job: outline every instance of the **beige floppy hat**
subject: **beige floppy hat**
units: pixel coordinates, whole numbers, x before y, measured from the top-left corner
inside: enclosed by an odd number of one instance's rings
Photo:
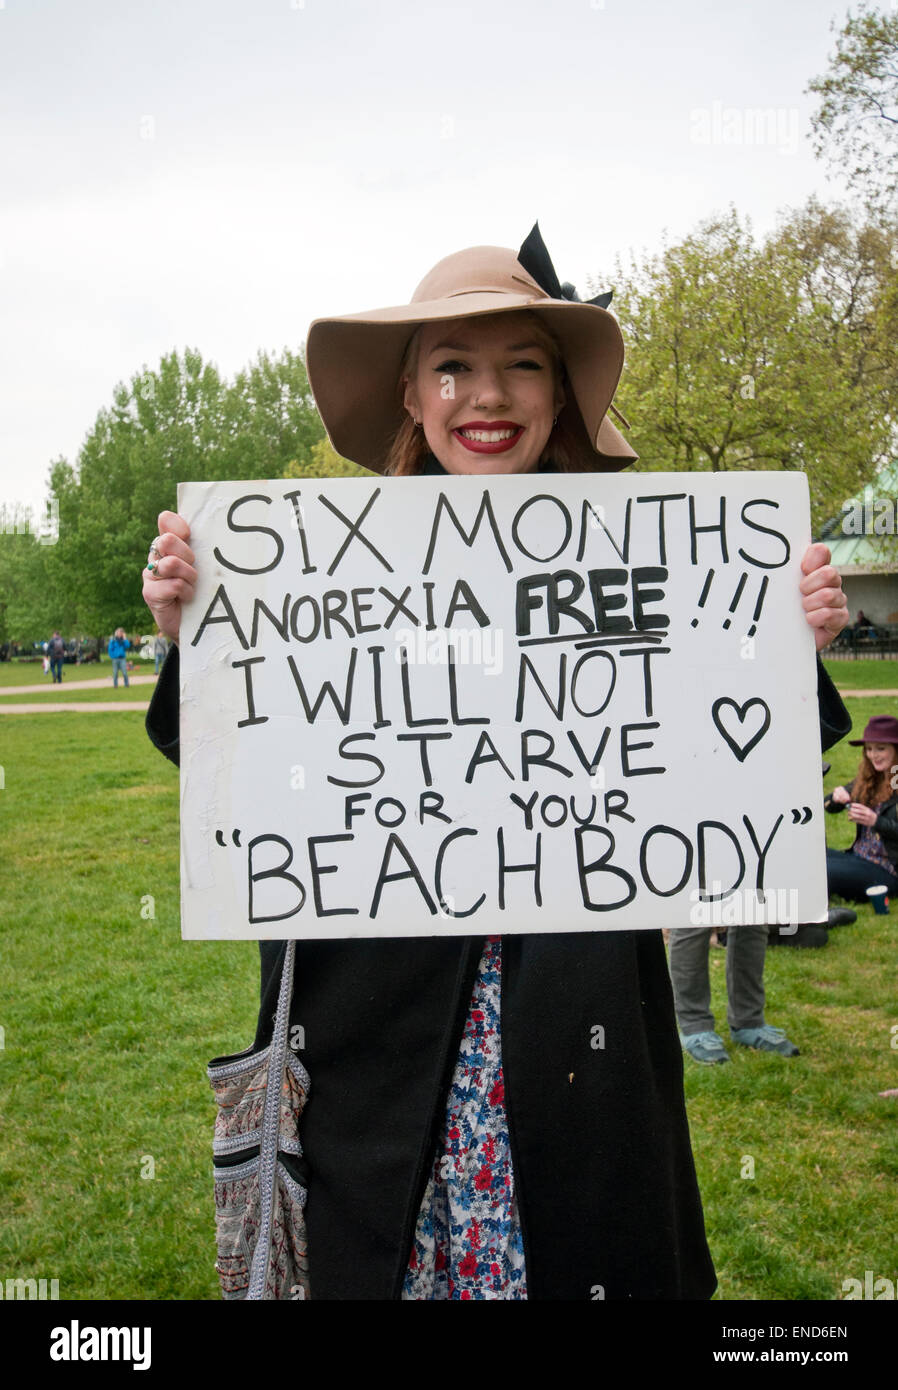
[[[333,447],[340,455],[374,471],[383,471],[391,442],[405,415],[399,383],[400,367],[409,339],[420,324],[524,309],[537,313],[559,343],[570,387],[563,411],[567,428],[599,457],[598,471],[617,471],[639,457],[607,417],[609,408],[626,424],[612,404],[624,361],[624,345],[618,321],[607,310],[610,293],[582,303],[571,284],[560,285],[536,224],[517,254],[509,248],[482,246],[459,251],[438,262],[418,285],[409,304],[312,322],[307,339],[307,369],[315,401]]]

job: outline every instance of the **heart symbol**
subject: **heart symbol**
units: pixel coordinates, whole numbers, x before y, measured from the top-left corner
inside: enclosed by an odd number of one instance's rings
[[[739,761],[744,761],[748,754],[761,739],[769,728],[771,720],[769,708],[763,699],[756,697],[748,700],[741,706],[728,697],[721,697],[714,702],[711,710],[713,722],[728,744]],[[754,706],[758,706],[764,711],[760,727],[745,744],[740,744],[723,724],[722,713],[724,706],[729,707],[735,714],[740,726],[744,724],[747,713]]]

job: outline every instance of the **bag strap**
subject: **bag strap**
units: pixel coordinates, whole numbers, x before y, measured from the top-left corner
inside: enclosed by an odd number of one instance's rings
[[[246,1300],[264,1300],[271,1260],[271,1246],[280,1122],[280,1110],[288,1048],[289,1019],[294,980],[295,938],[286,943],[273,1033],[270,1047],[265,1102],[261,1132],[259,1178],[260,1186],[260,1231],[253,1257]]]

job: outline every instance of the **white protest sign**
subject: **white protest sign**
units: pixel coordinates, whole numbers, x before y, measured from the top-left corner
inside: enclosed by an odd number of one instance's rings
[[[800,605],[800,562],[810,539],[807,483],[800,473],[644,474],[303,480],[181,484],[177,506],[189,523],[199,579],[195,599],[184,611],[180,643],[182,935],[193,939],[483,934],[712,925],[716,921],[804,921],[824,918],[827,903],[814,640]]]

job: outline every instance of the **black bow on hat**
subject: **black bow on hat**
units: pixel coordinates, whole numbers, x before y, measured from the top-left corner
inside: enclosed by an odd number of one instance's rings
[[[522,244],[518,253],[519,262],[550,297],[578,302],[585,302],[607,310],[612,299],[613,291],[606,292],[586,301],[582,301],[575,288],[570,282],[560,283],[536,222],[528,236]]]

